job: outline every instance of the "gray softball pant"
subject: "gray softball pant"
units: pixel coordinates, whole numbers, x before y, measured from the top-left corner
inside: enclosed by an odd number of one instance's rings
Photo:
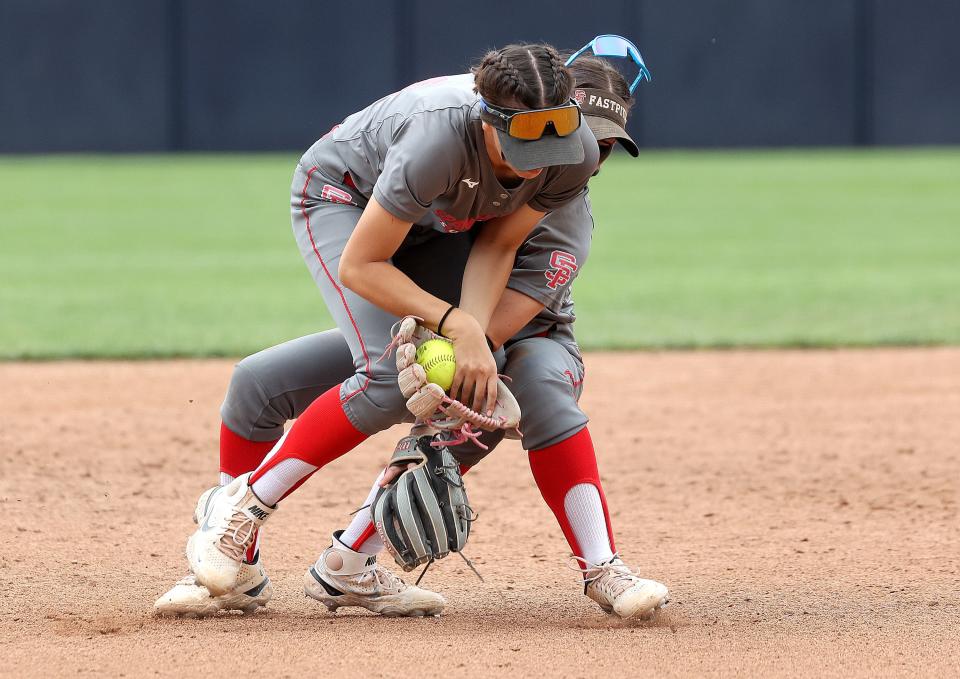
[[[245,358],[236,365],[221,411],[223,422],[234,433],[253,441],[272,441],[282,436],[286,422],[297,417],[320,395],[353,374],[353,358],[339,328],[303,337],[269,348]],[[511,386],[522,410],[521,429],[523,433],[522,446],[527,450],[544,448],[564,440],[583,429],[589,420],[576,403],[582,392],[583,364],[561,343],[546,337],[534,337],[511,343],[506,350],[503,372],[512,379]],[[468,442],[452,449],[459,462],[473,467],[488,453]],[[485,433],[481,439],[492,451],[503,437],[499,434]],[[392,387],[400,394],[395,380]],[[410,421],[409,412],[404,419]]]

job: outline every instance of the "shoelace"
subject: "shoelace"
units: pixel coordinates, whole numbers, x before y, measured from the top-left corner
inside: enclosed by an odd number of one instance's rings
[[[220,540],[219,545],[222,552],[236,561],[242,561],[246,551],[252,541],[256,528],[255,520],[240,509],[234,509],[231,514],[224,533]]]
[[[361,582],[373,580],[376,584],[378,591],[402,591],[406,588],[406,584],[403,580],[387,569],[380,567],[378,563],[375,561],[363,568],[357,581]]]
[[[572,566],[568,564],[569,569],[583,573],[585,586],[607,576],[607,582],[598,584],[604,585],[615,597],[632,586],[640,579],[639,574],[633,571],[619,560],[619,554],[614,554],[609,561],[598,564],[592,563],[585,559],[575,555],[570,558],[573,563],[579,563],[583,566]]]

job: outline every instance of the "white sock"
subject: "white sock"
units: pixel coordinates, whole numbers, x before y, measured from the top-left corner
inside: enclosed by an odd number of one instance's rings
[[[371,524],[369,508],[365,508],[355,513],[349,525],[340,536],[340,541],[351,548]],[[379,553],[383,548],[383,542],[375,531],[357,550],[366,554],[374,555]],[[382,470],[373,485],[362,507],[367,507],[372,503],[380,489],[379,484],[385,474]]]
[[[260,501],[270,506],[274,506],[292,488],[305,477],[316,471],[318,467],[296,458],[285,458],[263,474],[257,481],[252,484],[252,490]]]
[[[220,471],[220,477],[219,486],[225,486],[234,480],[235,477],[225,472]]]
[[[258,469],[268,462],[276,455],[280,448],[284,443],[289,433],[289,429],[284,433],[267,454],[263,459],[258,467]]]
[[[564,500],[564,510],[577,542],[582,552],[581,557],[591,564],[600,564],[613,558],[605,515],[598,490],[592,483],[582,483],[574,486],[566,494]]]
[[[384,548],[384,544],[378,532],[374,532],[359,548],[357,551],[370,555],[378,555]]]

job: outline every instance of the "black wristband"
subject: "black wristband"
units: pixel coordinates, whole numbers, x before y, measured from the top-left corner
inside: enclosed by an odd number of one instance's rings
[[[437,327],[437,334],[442,335],[442,328],[444,323],[449,315],[453,310],[457,308],[456,305],[451,305],[443,315]]]

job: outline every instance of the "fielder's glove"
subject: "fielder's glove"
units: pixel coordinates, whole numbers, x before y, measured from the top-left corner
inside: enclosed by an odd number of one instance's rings
[[[408,398],[406,406],[418,421],[440,431],[451,432],[452,436],[446,441],[451,446],[471,440],[480,447],[486,449],[485,445],[478,441],[479,430],[492,431],[504,430],[510,438],[519,438],[520,407],[512,393],[501,378],[498,382],[497,400],[491,417],[476,411],[460,401],[449,397],[441,386],[428,381],[424,368],[416,362],[417,348],[426,341],[442,337],[417,323],[417,317],[407,316],[392,328],[393,339],[381,359],[395,348],[399,387],[404,396]]]
[[[370,507],[372,521],[386,548],[404,570],[409,571],[422,564],[447,556],[451,551],[460,552],[466,544],[474,517],[468,502],[458,464],[448,449],[440,444],[434,436],[407,436],[399,442],[390,463],[406,469],[412,462],[417,466],[407,469],[389,485],[379,491]]]

